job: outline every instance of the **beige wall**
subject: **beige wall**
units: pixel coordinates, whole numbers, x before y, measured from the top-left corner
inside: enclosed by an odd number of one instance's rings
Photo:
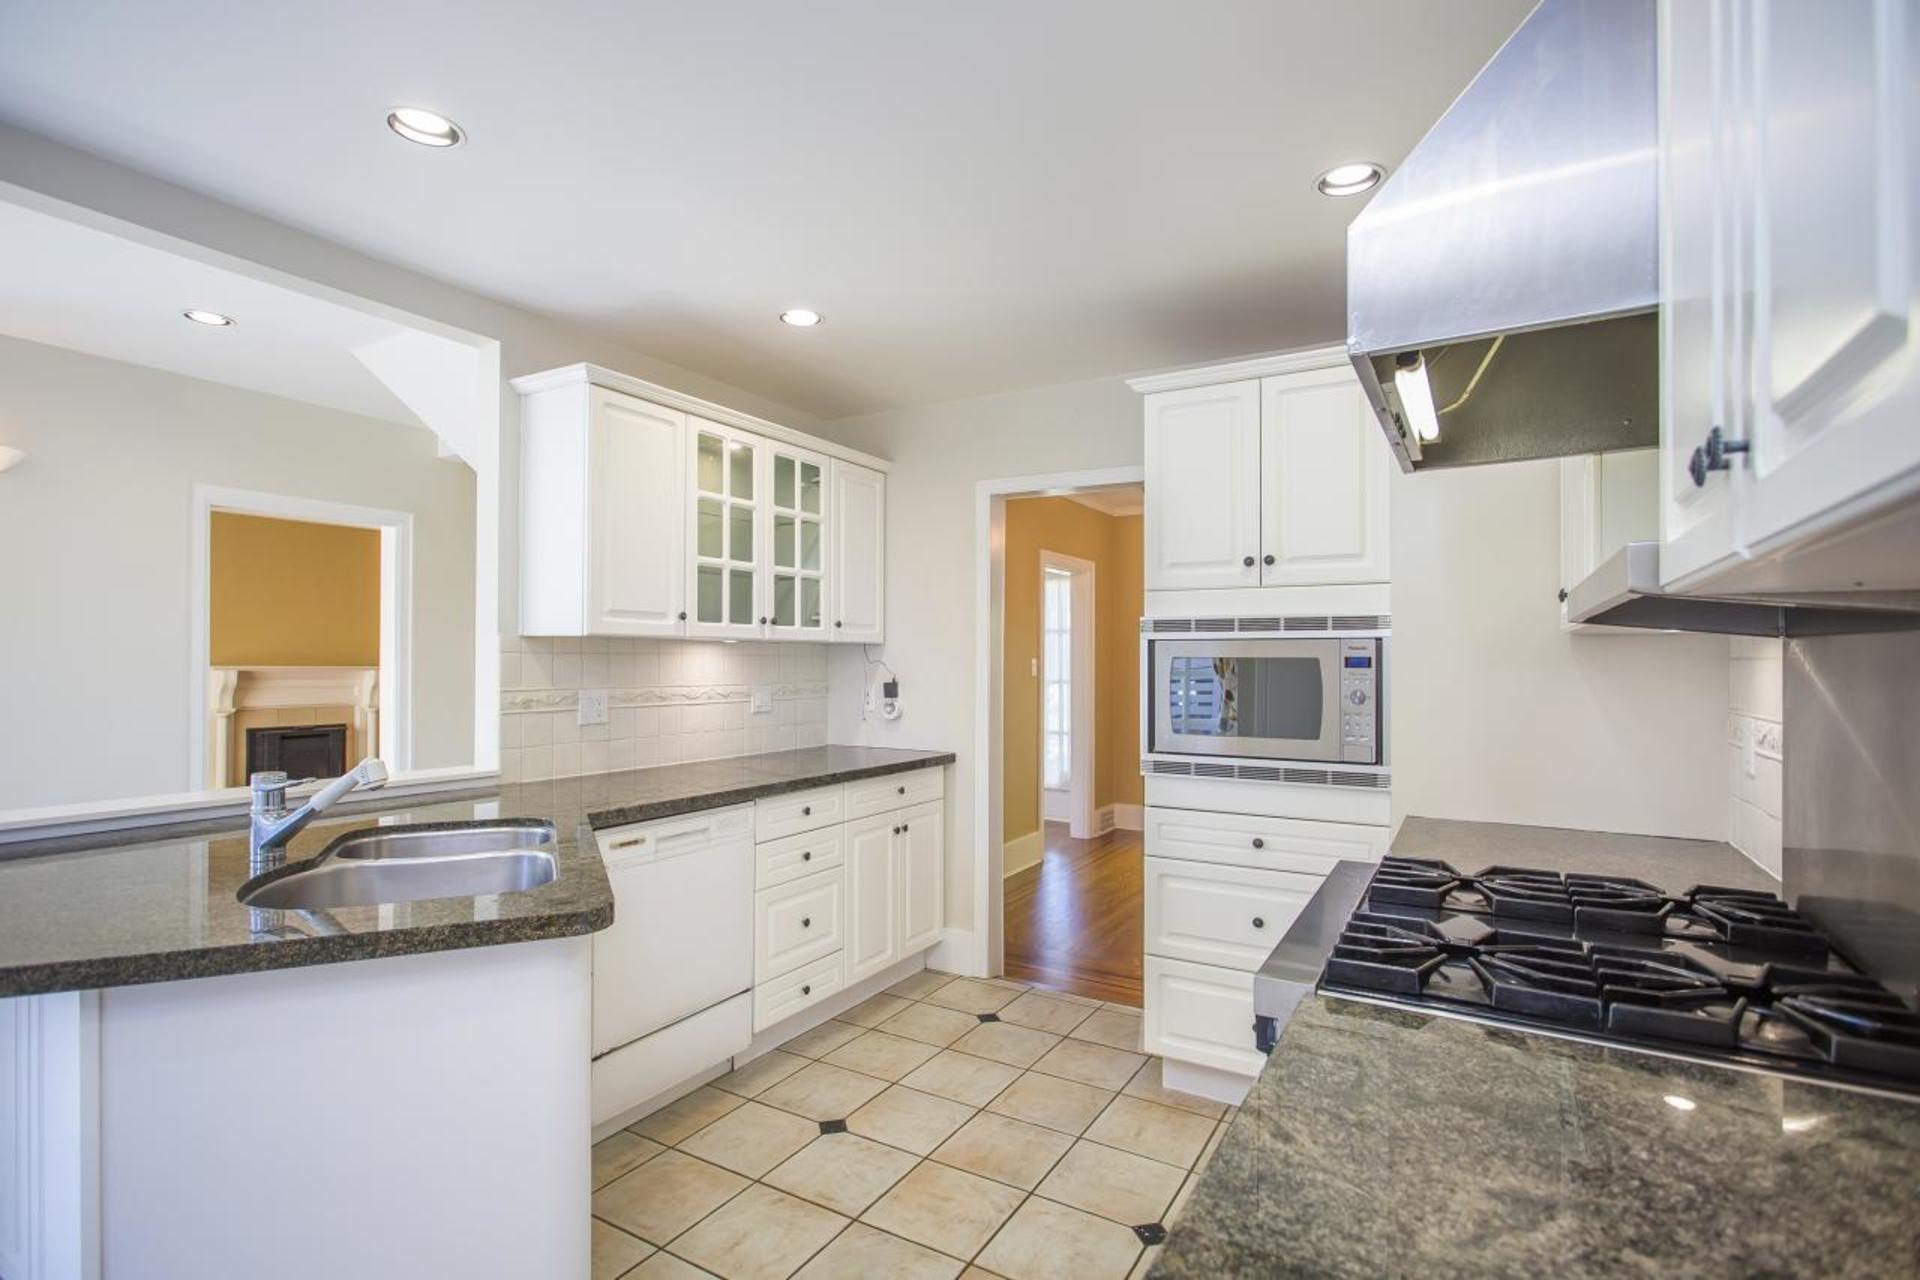
[[[1064,497],[1016,499],[1007,503],[1004,638],[1004,837],[1010,841],[1038,830],[1040,823],[1039,745],[1041,716],[1041,680],[1034,670],[1041,646],[1041,554],[1048,550],[1090,561],[1095,565],[1094,673],[1095,677],[1094,804],[1141,803],[1143,787],[1138,771],[1137,662],[1138,620],[1143,610],[1141,583],[1142,523],[1140,516],[1113,517]]]
[[[214,511],[210,524],[210,659],[212,666],[378,666],[380,633],[380,531],[371,529]]]

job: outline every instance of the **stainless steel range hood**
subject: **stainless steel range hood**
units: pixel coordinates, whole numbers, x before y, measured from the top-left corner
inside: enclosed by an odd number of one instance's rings
[[[1544,0],[1355,218],[1348,232],[1348,352],[1403,470],[1583,454],[1658,443],[1655,0]],[[1437,439],[1423,440],[1394,375],[1402,364],[1411,365],[1402,382],[1424,380],[1439,428]]]

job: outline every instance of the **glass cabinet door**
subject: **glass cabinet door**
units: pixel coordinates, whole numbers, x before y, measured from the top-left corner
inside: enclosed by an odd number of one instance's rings
[[[761,619],[756,612],[756,576],[758,569],[756,468],[758,449],[755,441],[706,427],[695,431],[692,623],[696,631],[720,630],[756,632]]]
[[[819,456],[771,448],[772,470],[770,505],[772,521],[770,619],[776,634],[824,636],[826,544],[826,463]]]

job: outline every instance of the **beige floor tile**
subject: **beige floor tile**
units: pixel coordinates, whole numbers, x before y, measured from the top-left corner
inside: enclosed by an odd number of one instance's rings
[[[970,1257],[980,1249],[1023,1200],[1025,1192],[938,1163],[921,1163],[862,1216],[863,1222],[956,1257]]]
[[[821,1061],[891,1081],[897,1081],[940,1051],[938,1047],[875,1029],[866,1033],[826,1055]]]
[[[927,1002],[973,1014],[996,1012],[1014,1000],[1024,990],[969,978],[961,978],[940,988],[926,998]]]
[[[702,1087],[629,1126],[628,1131],[667,1145],[674,1145],[742,1104],[743,1098],[708,1087]]]
[[[751,1098],[806,1066],[809,1058],[776,1049],[712,1082],[715,1088],[741,1096]]]
[[[905,1009],[912,1002],[890,994],[881,993],[838,1015],[839,1020],[870,1029]]]
[[[904,1078],[902,1084],[976,1107],[984,1106],[1022,1074],[1016,1067],[967,1054],[949,1050],[939,1054]]]
[[[759,1178],[819,1136],[819,1124],[782,1110],[750,1101],[680,1143],[680,1150],[751,1178]]]
[[[973,1109],[963,1104],[898,1085],[889,1088],[852,1114],[847,1121],[849,1131],[923,1156],[929,1154],[974,1114]]]
[[[1031,1066],[1057,1044],[1061,1042],[1060,1037],[1041,1031],[1004,1022],[982,1023],[951,1046],[956,1050],[1023,1068]]]
[[[1088,1139],[1185,1169],[1190,1168],[1205,1146],[1215,1127],[1214,1123],[1201,1116],[1122,1095],[1107,1108],[1085,1134]]]
[[[978,1265],[1011,1280],[1124,1280],[1143,1248],[1129,1228],[1035,1196],[1027,1201],[978,1256]]]
[[[1099,1011],[1089,1006],[1070,1002],[1036,991],[1028,991],[998,1011],[1003,1021],[1060,1035],[1066,1035]]]
[[[654,1247],[634,1236],[597,1219],[592,1219],[591,1252],[592,1280],[616,1280],[654,1252]]]
[[[729,1280],[783,1280],[848,1225],[845,1217],[763,1185],[754,1185],[673,1242],[673,1253]]]
[[[973,1117],[934,1152],[931,1159],[1026,1190],[1033,1190],[1074,1143],[1071,1137],[1046,1128],[991,1113],[980,1113]]]
[[[1194,1169],[1196,1173],[1203,1171],[1219,1147],[1225,1135],[1228,1126],[1224,1122],[1216,1125],[1200,1155],[1195,1162]]]
[[[665,1149],[662,1144],[622,1130],[595,1144],[592,1149],[592,1170],[591,1187],[596,1190],[655,1156]]]
[[[1073,1081],[1028,1071],[986,1106],[988,1111],[1045,1126],[1072,1135],[1080,1135],[1113,1099],[1114,1093]]]
[[[945,1047],[980,1024],[975,1016],[956,1010],[925,1003],[916,1003],[880,1025],[879,1030],[941,1047]]]
[[[925,969],[888,988],[888,993],[910,1000],[923,1000],[928,995],[956,979],[954,975],[931,969]]]
[[[711,1274],[665,1252],[657,1252],[621,1280],[710,1280]]]
[[[964,1266],[960,1261],[860,1223],[853,1223],[797,1274],[803,1280],[944,1280],[952,1280]]]
[[[1125,1095],[1185,1110],[1217,1120],[1225,1114],[1226,1106],[1208,1099],[1167,1087],[1162,1080],[1164,1060],[1155,1055],[1146,1062],[1122,1091]]]
[[[822,1062],[815,1062],[759,1095],[758,1101],[814,1120],[845,1119],[862,1105],[888,1087],[884,1081]]]
[[[1142,1018],[1138,1011],[1122,1012],[1109,1006],[1097,1011],[1073,1030],[1072,1037],[1132,1052],[1140,1051]]]
[[[677,1151],[666,1151],[592,1195],[592,1214],[653,1244],[662,1246],[745,1188],[749,1182],[738,1175]]]
[[[858,1216],[919,1162],[916,1156],[850,1132],[822,1135],[764,1177],[765,1183],[849,1216]]]
[[[1034,1070],[1112,1091],[1119,1091],[1130,1081],[1144,1061],[1144,1056],[1083,1040],[1069,1039],[1062,1041],[1043,1057],[1030,1065]]]
[[[804,1057],[817,1059],[862,1034],[865,1028],[849,1023],[831,1020],[796,1036],[779,1046],[781,1051]]]
[[[1141,1156],[1083,1141],[1075,1144],[1039,1185],[1038,1194],[1130,1227],[1160,1221],[1186,1178],[1184,1170]]]

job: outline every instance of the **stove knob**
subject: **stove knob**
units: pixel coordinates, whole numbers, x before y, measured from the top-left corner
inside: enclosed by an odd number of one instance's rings
[[[1360,706],[1365,704],[1368,699],[1366,692],[1360,689],[1354,689],[1348,693],[1348,701],[1355,706]]]

